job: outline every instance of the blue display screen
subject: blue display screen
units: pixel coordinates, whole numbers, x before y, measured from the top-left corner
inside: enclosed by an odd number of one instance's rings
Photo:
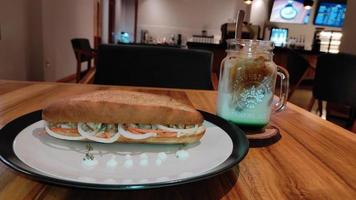
[[[281,47],[286,45],[288,36],[288,29],[280,28],[272,28],[270,37],[270,41],[274,42],[275,46]]]
[[[314,22],[315,25],[329,26],[338,27],[342,27],[344,23],[344,21],[346,10],[346,4],[342,4],[325,2],[321,2],[318,8]]]

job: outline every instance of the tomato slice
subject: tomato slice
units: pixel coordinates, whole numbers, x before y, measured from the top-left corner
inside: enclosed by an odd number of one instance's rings
[[[132,133],[137,134],[144,134],[149,132],[152,133],[156,133],[158,136],[163,137],[175,137],[177,136],[177,132],[171,132],[162,130],[140,129],[141,128],[128,127],[127,130]]]
[[[108,132],[102,132],[98,134],[97,133],[96,137],[103,138],[108,139],[106,138],[110,138],[114,135]]]

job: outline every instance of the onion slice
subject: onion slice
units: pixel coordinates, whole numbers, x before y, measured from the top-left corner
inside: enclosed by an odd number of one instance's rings
[[[158,134],[154,133],[150,133],[140,134],[135,134],[125,130],[120,124],[118,127],[118,129],[119,133],[124,137],[129,139],[133,139],[137,140],[144,139],[152,137],[154,137]]]
[[[78,132],[84,137],[90,140],[102,143],[113,143],[118,140],[118,139],[120,136],[119,131],[115,133],[114,132],[114,136],[110,138],[102,138],[94,136],[92,135],[98,133],[97,131],[89,132],[83,130],[81,126],[85,123],[78,123]]]
[[[83,140],[86,138],[82,136],[67,136],[56,133],[54,131],[50,130],[50,127],[49,129],[48,124],[46,124],[45,127],[46,132],[51,136],[59,139],[68,140]]]

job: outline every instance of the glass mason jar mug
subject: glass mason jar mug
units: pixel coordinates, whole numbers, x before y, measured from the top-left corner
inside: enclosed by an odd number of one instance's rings
[[[217,114],[223,118],[231,122],[236,124],[241,128],[248,131],[262,131],[269,122],[272,110],[277,111],[282,111],[286,104],[289,84],[288,76],[288,72],[284,69],[276,65],[273,61],[273,55],[272,51],[274,47],[272,42],[268,41],[250,40],[238,40],[232,39],[227,41],[228,46],[227,51],[227,55],[223,60],[221,64],[218,92]],[[272,105],[277,75],[281,77],[279,97],[279,101],[274,105]]]

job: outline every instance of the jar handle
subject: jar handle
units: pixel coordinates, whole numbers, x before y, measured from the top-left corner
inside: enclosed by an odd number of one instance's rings
[[[280,66],[277,65],[277,74],[280,78],[281,79],[279,87],[279,96],[278,94],[279,99],[277,103],[275,105],[274,112],[279,112],[284,110],[285,109],[288,97],[289,83],[289,75],[288,71],[284,68]]]

